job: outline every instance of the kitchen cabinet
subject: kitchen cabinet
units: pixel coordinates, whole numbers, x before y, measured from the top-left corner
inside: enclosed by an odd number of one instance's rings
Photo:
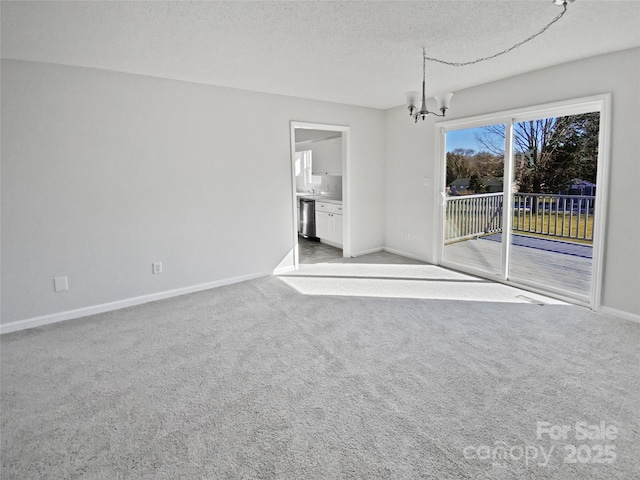
[[[341,138],[335,138],[316,142],[311,146],[312,154],[312,175],[342,175],[342,142]]]
[[[330,229],[329,225],[330,221],[330,213],[316,210],[315,214],[316,216],[316,236],[321,239],[329,239],[330,235]]]
[[[330,234],[332,234],[333,240],[335,243],[341,246],[343,245],[343,214],[333,213],[331,218],[333,219],[330,230]]]
[[[332,203],[320,201],[316,201],[316,236],[328,244],[342,248],[343,240],[343,225],[342,204]]]

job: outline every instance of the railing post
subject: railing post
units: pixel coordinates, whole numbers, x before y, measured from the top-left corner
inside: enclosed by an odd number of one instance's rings
[[[589,222],[595,216],[590,212],[594,196],[579,196],[524,193],[514,193],[510,199],[513,203],[513,217],[510,223],[513,230],[539,235],[591,241],[593,237],[589,232]],[[481,194],[447,198],[445,202],[445,216],[447,223],[445,241],[481,236],[503,230],[503,204],[504,192],[492,194]],[[573,212],[577,207],[577,213]]]

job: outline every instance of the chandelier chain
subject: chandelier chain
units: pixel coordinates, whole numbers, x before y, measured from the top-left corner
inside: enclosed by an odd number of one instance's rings
[[[496,58],[508,53],[517,48],[529,42],[545,32],[549,28],[563,17],[567,10],[567,2],[564,2],[563,7],[563,11],[559,14],[550,22],[537,32],[524,40],[508,48],[493,55],[476,59],[471,61],[463,62],[452,62],[426,56],[425,50],[423,48],[423,58],[426,60],[443,64],[450,66],[458,67],[471,65]],[[423,64],[423,71],[424,69],[424,62]]]

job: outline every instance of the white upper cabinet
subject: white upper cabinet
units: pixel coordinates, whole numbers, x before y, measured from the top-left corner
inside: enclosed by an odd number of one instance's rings
[[[312,157],[312,170],[314,175],[342,175],[342,138],[334,138],[311,143]]]
[[[342,176],[342,135],[338,132],[315,130],[296,130],[295,137],[295,148],[296,152],[311,151],[312,165],[312,169],[311,173],[316,176],[321,175],[329,175]]]

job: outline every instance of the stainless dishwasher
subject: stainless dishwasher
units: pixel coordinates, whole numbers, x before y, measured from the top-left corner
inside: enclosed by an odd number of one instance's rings
[[[300,208],[299,229],[299,233],[306,238],[316,238],[315,210],[315,199],[300,198]]]

